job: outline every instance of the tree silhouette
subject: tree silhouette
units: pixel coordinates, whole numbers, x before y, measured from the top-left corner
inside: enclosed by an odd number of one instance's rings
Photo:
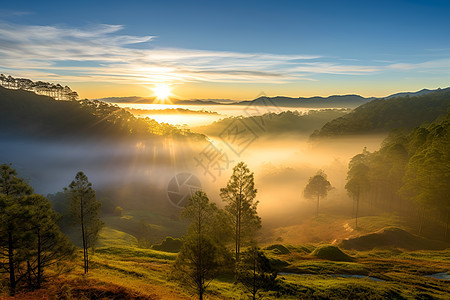
[[[358,228],[358,216],[360,200],[362,194],[367,192],[370,187],[369,172],[369,168],[365,162],[369,153],[364,150],[363,154],[359,154],[353,157],[349,164],[349,168],[347,176],[347,182],[345,187],[348,192],[352,197],[356,205],[355,212],[355,228]]]
[[[220,195],[222,199],[226,204],[225,209],[230,216],[230,221],[234,230],[235,254],[236,262],[239,262],[239,257],[241,246],[247,239],[251,239],[254,235],[256,230],[261,227],[261,222],[260,218],[257,214],[257,207],[258,201],[255,201],[257,191],[254,186],[254,175],[248,168],[244,162],[239,162],[233,169],[233,173],[225,188],[220,188]]]
[[[330,183],[327,179],[327,175],[321,170],[319,170],[315,176],[311,177],[310,178],[307,185],[306,186],[304,192],[304,196],[309,199],[317,199],[317,217],[319,214],[319,202],[321,197],[326,197],[328,193],[332,188],[331,184]]]
[[[88,273],[89,267],[89,255],[88,250],[94,246],[98,238],[98,234],[104,223],[99,218],[99,214],[101,203],[96,200],[95,192],[92,187],[92,185],[88,180],[87,176],[82,172],[77,172],[74,182],[73,180],[68,188],[64,188],[69,194],[71,202],[71,207],[72,217],[75,222],[80,225],[83,250],[84,274]]]
[[[179,279],[183,282],[185,286],[194,289],[200,299],[203,299],[205,291],[210,282],[215,276],[220,265],[221,254],[224,249],[220,249],[221,245],[215,242],[214,238],[214,220],[217,214],[218,209],[215,205],[210,203],[206,194],[202,191],[198,191],[189,199],[189,203],[182,212],[182,216],[190,221],[190,225],[188,229],[188,233],[184,238],[184,243],[177,257],[174,267]]]

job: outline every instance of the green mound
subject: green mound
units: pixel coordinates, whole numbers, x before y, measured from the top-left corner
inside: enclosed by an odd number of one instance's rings
[[[284,246],[280,244],[275,244],[273,245],[267,246],[267,247],[263,249],[268,250],[269,250],[273,252],[275,254],[289,254],[290,252],[291,251]]]
[[[407,250],[442,250],[450,247],[450,244],[444,242],[431,240],[415,235],[396,227],[386,227],[374,233],[369,234],[354,238],[346,239],[341,242],[341,246],[346,249],[365,250],[371,250],[375,248],[399,248]]]
[[[183,244],[182,240],[177,238],[173,238],[169,236],[159,244],[152,245],[151,249],[161,251],[174,253],[179,252]]]
[[[320,246],[315,249],[312,253],[312,255],[318,258],[323,259],[334,261],[347,261],[345,262],[353,261],[353,258],[349,256],[343,252],[337,247],[332,245],[323,245],[325,246]]]

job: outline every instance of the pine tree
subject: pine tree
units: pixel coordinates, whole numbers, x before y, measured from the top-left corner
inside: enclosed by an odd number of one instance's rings
[[[198,191],[189,199],[189,203],[182,212],[182,216],[190,221],[188,233],[184,238],[183,245],[178,255],[174,266],[178,279],[182,281],[186,287],[193,289],[197,294],[199,299],[203,299],[205,291],[212,279],[216,276],[226,252],[225,248],[215,240],[215,229],[214,224],[218,211],[217,207],[209,201],[208,197],[204,192]]]
[[[257,191],[254,186],[254,175],[250,171],[244,162],[241,162],[233,168],[233,173],[225,188],[221,188],[220,193],[221,198],[226,204],[225,209],[230,216],[229,220],[232,225],[234,231],[235,253],[236,262],[239,262],[239,255],[241,250],[241,246],[247,241],[252,239],[257,231],[261,226],[261,220],[257,213],[257,207],[258,201],[255,201]]]
[[[22,178],[17,177],[17,172],[7,164],[2,164],[0,167],[0,247],[0,257],[5,258],[6,264],[2,262],[1,266],[9,275],[9,281],[10,295],[15,296],[17,283],[24,277],[21,276],[24,259],[20,247],[26,236],[26,223],[28,211],[23,209],[24,199],[34,191]]]
[[[355,228],[358,228],[358,216],[360,201],[362,194],[367,193],[370,187],[369,172],[369,168],[366,163],[368,152],[364,150],[362,154],[359,154],[353,157],[349,164],[349,168],[347,176],[347,182],[345,188],[352,197],[356,204],[355,215]]]
[[[48,199],[40,195],[33,194],[27,197],[26,203],[30,209],[30,218],[28,219],[29,235],[27,243],[27,279],[29,288],[40,288],[43,281],[49,277],[43,271],[48,267],[54,266],[63,261],[72,258],[74,253],[74,248],[68,237],[61,232],[57,224],[59,217],[57,213],[52,209],[51,204]]]
[[[88,180],[87,176],[82,172],[77,172],[74,182],[73,180],[68,188],[64,188],[69,194],[71,202],[71,207],[72,217],[76,224],[80,225],[83,251],[84,274],[88,273],[89,269],[89,249],[95,246],[96,240],[97,242],[99,232],[103,226],[103,222],[100,220],[99,215],[101,203],[96,200],[96,196],[91,184]]]

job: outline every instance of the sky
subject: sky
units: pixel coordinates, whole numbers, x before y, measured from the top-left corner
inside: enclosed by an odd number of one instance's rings
[[[282,1],[170,1],[10,1],[2,3],[0,10],[0,72],[9,75],[70,85],[83,98],[138,96],[151,97],[154,85],[169,84],[175,97],[185,99],[253,99],[260,95],[302,97],[347,94],[382,97],[396,92],[450,87],[450,1]]]

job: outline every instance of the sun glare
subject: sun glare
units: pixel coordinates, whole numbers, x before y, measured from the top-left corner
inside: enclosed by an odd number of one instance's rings
[[[161,83],[162,84],[157,84],[153,89],[154,93],[157,98],[158,99],[163,100],[168,99],[171,94],[171,89],[169,85]]]

